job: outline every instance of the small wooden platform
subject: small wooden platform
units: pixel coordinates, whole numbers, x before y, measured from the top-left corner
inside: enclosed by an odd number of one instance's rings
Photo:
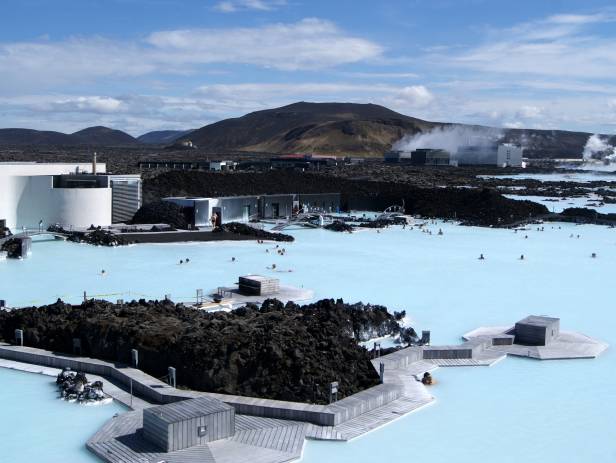
[[[105,461],[112,463],[157,463],[163,461],[171,463],[280,463],[298,459],[301,455],[309,424],[300,422],[236,415],[236,431],[233,437],[196,446],[187,449],[169,452],[162,452],[143,437],[143,415],[139,412],[129,412],[111,419],[86,443],[87,448]]]
[[[498,352],[504,355],[511,355],[532,358],[542,360],[577,359],[584,359],[595,358],[605,351],[608,347],[607,343],[591,338],[583,334],[575,332],[561,330],[558,336],[549,344],[545,346],[527,346],[518,344],[508,345],[494,345],[487,348],[486,351]],[[512,326],[498,327],[480,327],[464,335],[462,339],[469,340],[485,337],[492,337],[507,333],[512,330]]]

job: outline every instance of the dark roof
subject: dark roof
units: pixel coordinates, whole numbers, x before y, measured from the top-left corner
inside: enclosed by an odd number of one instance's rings
[[[517,322],[516,324],[521,324],[539,326],[546,326],[551,325],[554,323],[559,322],[560,319],[551,317],[531,315]]]

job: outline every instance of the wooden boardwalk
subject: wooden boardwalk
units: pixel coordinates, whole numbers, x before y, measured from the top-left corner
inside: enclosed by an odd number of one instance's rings
[[[132,411],[112,418],[87,442],[87,448],[107,462],[118,463],[280,463],[292,461],[301,457],[305,439],[347,441],[361,436],[432,403],[435,399],[419,379],[424,373],[442,367],[490,366],[509,355],[517,355],[540,359],[589,358],[597,356],[607,348],[607,344],[577,333],[562,332],[556,341],[548,346],[532,347],[516,345],[492,345],[491,337],[504,334],[511,327],[479,328],[463,337],[470,346],[482,346],[473,350],[472,358],[424,359],[423,347],[409,347],[371,361],[377,372],[384,365],[383,383],[329,405],[317,405],[247,397],[179,390],[136,369],[94,359],[58,354],[38,349],[0,344],[0,366],[55,376],[63,365],[86,372],[93,380],[103,376],[106,392],[125,405],[129,405],[131,398],[126,386],[131,382],[138,397],[132,396]],[[217,399],[235,408],[235,433],[231,437],[173,452],[163,452],[143,437],[143,409],[159,403],[166,404],[199,397]]]
[[[308,427],[306,423],[255,417],[236,415],[236,431],[233,437],[173,452],[163,452],[145,439],[142,432],[143,416],[141,412],[129,412],[111,419],[86,443],[87,448],[105,461],[115,463],[152,463],[164,461],[170,463],[279,463],[296,460],[301,457]]]

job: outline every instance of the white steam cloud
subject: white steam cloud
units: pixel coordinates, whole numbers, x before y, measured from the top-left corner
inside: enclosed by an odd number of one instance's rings
[[[616,147],[615,147],[608,143],[607,139],[598,134],[590,136],[584,148],[583,155],[584,159],[588,161],[594,161],[616,162]]]
[[[412,151],[416,149],[422,148],[443,149],[455,155],[459,147],[472,145],[473,146],[488,146],[498,142],[502,137],[502,132],[497,129],[458,126],[452,125],[453,126],[437,127],[427,132],[406,136],[394,144],[393,149],[403,151]]]

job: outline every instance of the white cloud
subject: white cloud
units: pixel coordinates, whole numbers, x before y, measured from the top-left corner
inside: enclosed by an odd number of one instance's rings
[[[121,112],[125,106],[124,102],[116,98],[100,96],[80,96],[78,97],[73,97],[63,98],[53,101],[48,104],[49,109],[56,112],[78,112],[101,113],[112,113]]]
[[[346,64],[370,60],[384,53],[382,47],[371,41],[347,34],[331,22],[313,18],[308,18],[295,23],[281,23],[249,28],[194,29],[161,31],[150,34],[144,41],[128,42],[115,41],[99,37],[72,38],[55,42],[49,40],[26,42],[0,43],[0,68],[2,72],[2,84],[0,94],[10,94],[20,90],[47,88],[74,82],[81,84],[111,78],[116,79],[154,74],[167,74],[190,73],[198,66],[212,64],[247,64],[259,67],[290,71],[299,70],[316,70]]]
[[[286,0],[226,0],[218,3],[214,6],[214,9],[223,13],[231,13],[245,10],[270,11],[279,7],[286,5]]]
[[[422,108],[432,103],[434,99],[434,95],[423,85],[414,85],[405,87],[396,92],[397,93],[388,99],[391,106],[395,108],[404,108],[408,109],[415,108]]]
[[[591,15],[561,15],[551,16],[543,20],[519,24],[513,28],[493,31],[486,43],[456,55],[449,55],[448,64],[460,66],[479,71],[515,75],[540,75],[561,78],[567,77],[590,78],[613,78],[616,61],[616,50],[613,39],[587,34],[588,26],[598,23],[607,23],[616,22],[616,16],[604,13]]]
[[[369,60],[382,54],[383,48],[370,41],[343,33],[334,23],[314,18],[309,18],[289,25],[281,23],[255,28],[211,29],[197,29],[164,31],[153,33],[147,38],[147,42],[156,48],[158,55],[164,56],[166,61],[181,63],[203,64],[212,63],[234,63],[251,64],[263,67],[270,67],[283,70],[318,69]]]
[[[543,108],[536,106],[531,105],[527,105],[521,107],[517,112],[517,116],[523,119],[536,119],[544,117]]]

